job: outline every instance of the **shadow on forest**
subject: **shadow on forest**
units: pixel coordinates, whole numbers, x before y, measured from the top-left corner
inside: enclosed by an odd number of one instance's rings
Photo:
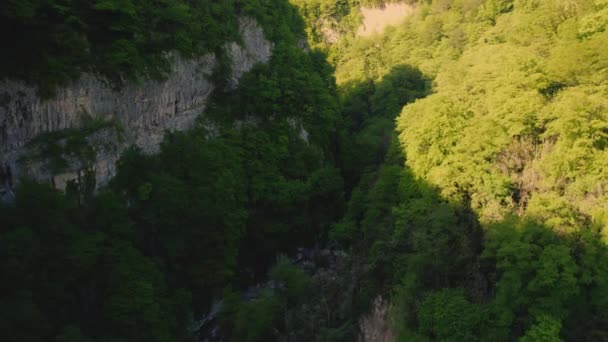
[[[285,281],[288,294],[293,289],[306,288],[298,298],[285,298],[281,289],[275,289],[247,303],[232,304],[232,317],[244,316],[241,321],[233,321],[232,331],[238,332],[255,331],[270,340],[273,330],[297,340],[351,341],[357,338],[359,317],[366,313],[373,298],[390,290],[399,280],[397,263],[408,245],[406,228],[397,232],[397,218],[394,212],[403,202],[416,203],[416,210],[402,213],[400,217],[406,220],[408,214],[416,215],[409,224],[413,225],[426,220],[433,221],[436,226],[444,222],[449,214],[435,215],[439,199],[431,187],[421,185],[404,167],[404,159],[395,132],[395,119],[404,105],[426,95],[428,82],[419,70],[402,64],[394,68],[379,81],[370,80],[344,85],[338,89],[341,103],[341,120],[336,128],[334,156],[344,180],[343,195],[348,204],[330,229],[326,227],[322,239],[314,241],[316,248],[293,239],[284,245],[296,247],[307,247],[307,257],[300,261],[300,257],[293,258],[312,276],[306,286],[293,279]],[[434,280],[438,285],[458,282],[454,279],[463,276],[456,270],[445,270],[446,277],[437,272]],[[250,260],[260,250],[251,246],[259,246],[262,239],[244,239],[250,245],[241,249]],[[472,227],[478,230],[474,218],[468,212],[462,211],[462,215],[453,220],[469,220]],[[272,310],[276,302],[285,304],[278,312]],[[255,321],[254,317],[269,317],[265,324]],[[443,258],[433,249],[428,251],[433,258]],[[449,205],[443,202],[444,210],[449,210]],[[420,197],[431,202],[422,204]],[[342,255],[343,251],[348,251],[348,257]],[[433,246],[415,246],[419,249]],[[261,266],[268,269],[268,263]],[[265,289],[255,289],[263,293]],[[450,241],[457,237],[451,236]]]
[[[568,340],[604,340],[608,335],[606,327],[608,303],[603,294],[608,290],[608,250],[593,227],[580,225],[575,233],[565,236],[529,218],[511,217],[482,227],[469,204],[442,197],[437,189],[405,166],[406,157],[397,138],[393,122],[403,105],[430,92],[421,86],[425,81],[419,71],[407,66],[397,66],[377,84],[371,81],[343,86],[344,116],[351,133],[344,149],[343,170],[347,184],[352,184],[346,214],[329,232],[330,239],[349,249],[352,257],[341,284],[333,284],[333,303],[351,303],[346,310],[344,305],[335,307],[335,321],[327,326],[343,327],[345,316],[355,325],[358,318],[368,313],[374,297],[388,295],[392,297],[392,311],[395,317],[393,329],[403,338],[408,339],[424,336],[436,339],[477,340],[512,340],[525,335],[533,340],[549,335]],[[363,329],[379,329],[370,335],[389,334],[380,319],[377,327],[359,326]],[[459,198],[470,198],[464,188]]]
[[[340,89],[344,124],[338,155],[345,184],[348,205],[343,217],[330,229],[328,240],[349,251],[348,271],[335,279],[317,285],[323,297],[309,300],[342,305],[328,305],[334,310],[315,325],[325,327],[323,338],[343,336],[332,340],[348,340],[356,337],[358,318],[367,313],[374,297],[391,293],[407,274],[417,274],[419,285],[416,294],[445,287],[469,286],[470,275],[482,250],[482,232],[475,215],[464,205],[458,207],[441,198],[436,189],[417,178],[405,165],[405,158],[395,130],[395,120],[405,105],[430,93],[429,82],[419,70],[407,65],[398,65],[378,81],[371,80],[343,85]],[[490,285],[484,284],[484,292],[488,292]]]
[[[204,312],[218,296],[228,292],[220,320],[227,336],[239,341],[296,340],[351,341],[357,338],[359,318],[368,313],[374,297],[391,295],[396,330],[401,336],[425,335],[438,340],[509,340],[529,332],[562,331],[561,337],[572,340],[608,338],[608,250],[590,228],[562,237],[540,224],[513,218],[482,228],[468,203],[454,203],[405,167],[405,159],[393,123],[404,105],[430,93],[429,82],[417,69],[405,65],[397,66],[381,79],[345,85],[338,89],[342,106],[335,106],[331,69],[321,54],[278,45],[270,65],[257,67],[242,79],[239,89],[214,101],[209,108],[222,117],[256,117],[255,125],[228,128],[215,137],[200,127],[192,132],[168,134],[159,156],[146,156],[133,149],[126,152],[119,164],[119,173],[111,185],[82,205],[79,193],[62,194],[46,186],[21,182],[14,207],[0,207],[0,308],[0,335],[23,341],[56,339],[121,338],[131,340],[189,340],[192,311]],[[264,288],[256,298],[243,300],[241,293],[264,277],[279,253],[292,254],[298,247],[325,246],[326,255],[317,254],[308,274],[280,263],[270,274],[276,285]],[[304,144],[287,118],[300,118],[310,129],[310,144]],[[341,108],[341,117],[336,115],[326,108]]]
[[[376,168],[384,162],[385,156],[394,137],[395,121],[404,105],[425,96],[430,92],[428,79],[416,68],[406,65],[400,65],[392,68],[388,74],[384,75],[380,81],[368,80],[360,82],[343,84],[339,89],[342,106],[343,128],[345,133],[342,137],[341,148],[338,152],[347,189],[353,189],[361,175],[370,169]]]

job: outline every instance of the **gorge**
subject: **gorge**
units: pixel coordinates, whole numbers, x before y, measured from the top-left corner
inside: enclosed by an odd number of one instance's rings
[[[93,0],[9,0],[0,5],[0,36],[6,49],[0,57],[0,335],[3,341],[113,342],[132,341],[602,341],[608,339],[608,97],[608,3],[604,0],[264,0]]]

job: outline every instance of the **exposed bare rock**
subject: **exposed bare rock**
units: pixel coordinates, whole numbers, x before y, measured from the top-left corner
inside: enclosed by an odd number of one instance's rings
[[[141,84],[127,86],[119,91],[114,91],[103,82],[91,75],[84,75],[77,81],[57,91],[56,96],[46,101],[37,96],[35,89],[20,82],[0,79],[0,163],[4,175],[0,181],[0,195],[10,193],[10,188],[18,176],[28,174],[40,180],[52,181],[56,177],[56,186],[62,187],[77,174],[80,163],[70,163],[69,167],[58,175],[39,163],[31,163],[27,168],[19,161],[27,153],[28,145],[35,137],[49,133],[84,127],[84,116],[98,120],[115,122],[123,128],[123,139],[119,141],[108,135],[113,148],[98,152],[93,166],[98,185],[106,183],[115,173],[115,162],[125,147],[134,144],[147,153],[156,153],[166,130],[185,130],[192,127],[197,116],[203,112],[208,98],[215,87],[208,78],[217,64],[217,57],[211,53],[198,58],[186,60],[176,57],[172,73],[163,81],[145,81]],[[256,63],[267,62],[271,57],[273,45],[264,36],[262,28],[252,19],[242,17],[239,21],[241,37],[240,44],[229,42],[226,47],[232,57],[230,83],[234,87],[242,75],[253,67]],[[92,144],[97,142],[95,139],[86,139]]]
[[[359,337],[359,342],[391,342],[396,341],[396,335],[391,327],[390,320],[390,303],[381,297],[377,297],[374,301],[372,307],[372,312],[360,320],[359,325],[361,333]]]
[[[227,48],[231,57],[232,65],[230,84],[232,87],[236,87],[242,75],[246,72],[250,70],[253,66],[261,61],[265,62],[270,59],[272,52],[273,45],[266,40],[260,26],[253,20],[249,18],[240,18],[239,22],[242,41],[242,46],[234,42],[228,43]]]
[[[324,38],[325,42],[329,44],[333,44],[338,42],[341,36],[337,29],[333,26],[337,25],[334,21],[328,20],[324,20],[321,26],[321,32]]]
[[[376,33],[382,33],[387,26],[394,26],[398,24],[413,13],[414,7],[406,3],[388,3],[378,7],[362,7],[361,11],[363,18],[363,22],[357,32],[358,36],[369,36]]]

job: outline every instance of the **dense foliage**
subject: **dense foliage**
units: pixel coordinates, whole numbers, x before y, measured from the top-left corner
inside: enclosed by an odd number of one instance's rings
[[[207,52],[223,53],[223,44],[229,40],[238,40],[238,16],[246,14],[258,18],[268,29],[269,37],[276,38],[286,28],[301,29],[301,21],[297,23],[284,20],[294,16],[285,1],[272,1],[261,3],[256,0],[212,0],[200,1],[166,0],[153,1],[143,0],[6,0],[0,7],[0,40],[4,43],[4,52],[0,58],[0,77],[19,79],[37,86],[41,94],[48,96],[59,86],[76,79],[85,72],[97,74],[115,87],[144,78],[163,78],[171,69],[171,62],[178,54],[185,57],[198,56]],[[277,16],[285,15],[282,22]]]
[[[415,12],[400,25],[372,38],[356,37],[360,6],[377,5],[383,1],[325,0],[262,1],[91,1],[10,1],[1,7],[2,27],[19,28],[24,38],[0,61],[2,74],[52,88],[89,70],[119,83],[140,77],[161,76],[170,69],[170,50],[189,56],[220,50],[225,41],[236,38],[236,13],[255,17],[275,44],[271,61],[244,75],[237,90],[217,89],[193,131],[167,134],[158,155],[144,155],[135,148],[127,150],[118,164],[118,174],[109,186],[94,193],[88,174],[62,192],[22,179],[14,205],[0,207],[0,336],[9,341],[168,341],[192,339],[191,323],[222,297],[218,321],[226,341],[353,341],[366,325],[359,322],[379,295],[390,301],[389,326],[400,341],[599,341],[608,339],[607,159],[608,119],[607,114],[608,2],[604,0],[418,0]],[[279,254],[291,255],[297,247],[332,246],[316,257],[316,269],[310,270]],[[39,38],[41,53],[35,55],[25,41]],[[323,37],[328,27],[340,36],[333,45]],[[310,49],[298,48],[306,28]],[[53,152],[52,138],[38,142]],[[88,148],[67,151],[87,154]]]
[[[606,291],[605,217],[606,205],[605,133],[607,124],[605,95],[608,36],[604,33],[607,21],[605,1],[476,1],[420,1],[414,14],[401,25],[371,39],[361,39],[350,33],[328,49],[340,88],[391,74],[393,67],[404,64],[418,68],[427,77],[433,79],[430,95],[404,108],[397,121],[405,168],[388,175],[389,161],[371,184],[385,195],[354,191],[344,220],[331,231],[370,261],[370,267],[381,273],[370,278],[383,279],[384,293],[392,294],[394,326],[402,340],[432,339],[441,340],[605,340],[604,315],[605,305],[597,294]],[[374,214],[380,204],[386,205],[382,214]],[[352,216],[354,208],[365,213]],[[366,225],[373,235],[365,237]]]
[[[6,341],[87,341],[171,341],[192,339],[191,324],[225,291],[238,291],[266,277],[266,272],[279,252],[291,252],[296,246],[311,245],[326,234],[327,228],[343,211],[343,183],[332,145],[340,118],[335,83],[323,55],[296,48],[295,41],[302,36],[302,23],[291,6],[283,1],[262,4],[252,1],[237,6],[231,2],[197,3],[203,8],[216,6],[218,23],[202,21],[214,29],[203,42],[213,48],[229,38],[221,31],[238,17],[228,9],[241,7],[242,14],[254,15],[274,42],[273,57],[267,65],[259,65],[241,80],[238,89],[228,91],[218,87],[204,115],[192,131],[167,135],[157,156],[145,155],[135,148],[126,151],[118,164],[118,173],[109,186],[94,194],[87,171],[79,181],[70,183],[65,193],[25,180],[20,181],[15,204],[0,208],[2,294],[0,298],[0,335]],[[37,140],[43,154],[57,150],[52,143],[56,137],[74,137],[69,145],[77,148],[80,136],[73,129]],[[240,340],[242,335],[262,336],[240,327],[247,307],[243,305],[234,318],[228,314],[227,321],[235,320],[234,340]],[[287,263],[275,272],[277,279],[292,279]],[[105,65],[119,76],[123,70],[114,65]],[[111,44],[116,44],[120,38],[102,35]],[[87,60],[84,65],[93,69],[99,66]],[[167,31],[173,43],[176,32]],[[114,4],[122,10],[126,3]],[[36,62],[36,66],[45,70],[46,66]],[[198,25],[192,17],[188,24]],[[162,54],[162,49],[154,48],[155,53]],[[153,4],[141,1],[140,6]],[[102,19],[98,13],[91,18]]]

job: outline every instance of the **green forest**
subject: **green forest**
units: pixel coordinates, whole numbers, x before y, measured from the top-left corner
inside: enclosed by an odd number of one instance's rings
[[[0,59],[0,78],[17,79],[36,87],[41,96],[52,97],[56,89],[90,72],[117,88],[149,78],[164,79],[177,55],[187,58],[211,52],[228,59],[223,43],[238,39],[238,16],[254,17],[274,44],[272,59],[244,75],[236,89],[218,85],[192,131],[166,133],[158,154],[147,155],[134,146],[122,154],[111,183],[97,190],[90,170],[62,191],[28,178],[19,180],[14,202],[0,204],[0,339],[6,341],[111,342],[135,341],[608,341],[608,0],[404,0],[415,9],[401,24],[369,37],[357,37],[362,6],[383,6],[384,0],[342,0],[5,0],[0,6],[0,36],[6,48]],[[222,336],[206,340],[196,323],[221,302],[213,323]],[[381,323],[369,318],[380,301],[388,313]],[[323,35],[328,24],[340,37],[330,44]],[[374,328],[389,339],[361,338]],[[294,255],[312,252],[313,268]],[[217,70],[218,83],[228,70]]]

